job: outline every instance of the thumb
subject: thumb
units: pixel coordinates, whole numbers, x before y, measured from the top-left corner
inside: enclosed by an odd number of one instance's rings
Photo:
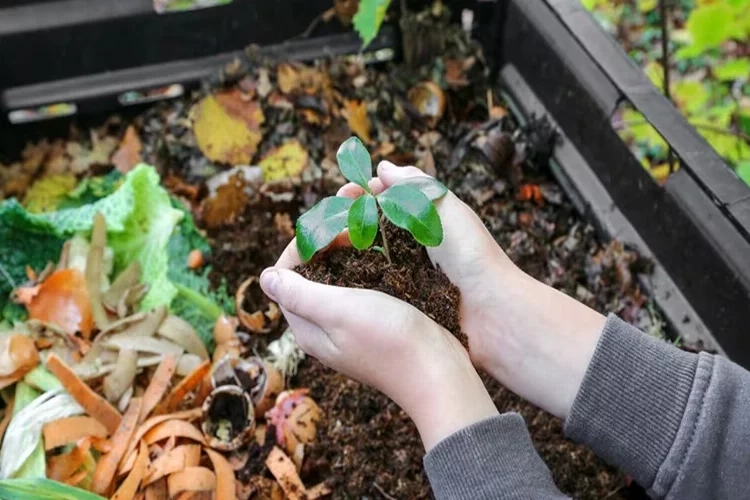
[[[330,328],[336,326],[341,316],[332,311],[338,310],[334,305],[344,300],[339,289],[310,281],[291,270],[273,267],[264,270],[260,278],[260,284],[263,291],[283,309],[323,328]]]
[[[386,188],[389,187],[397,182],[410,177],[427,176],[423,171],[413,166],[399,167],[388,161],[382,161],[377,168],[378,177]]]

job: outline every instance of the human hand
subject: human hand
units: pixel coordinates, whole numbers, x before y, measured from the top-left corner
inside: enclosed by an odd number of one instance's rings
[[[415,422],[427,451],[443,439],[465,427],[499,414],[464,349],[452,335],[414,307],[380,292],[329,286],[309,281],[290,270],[301,262],[293,240],[275,267],[264,271],[259,281],[266,294],[279,304],[301,348],[328,366],[381,391],[403,408]]]
[[[562,418],[567,416],[581,384],[605,320],[603,316],[564,294],[532,278],[520,270],[504,253],[476,214],[451,192],[435,203],[443,223],[444,241],[439,247],[427,249],[431,259],[461,291],[460,317],[462,330],[467,333],[472,361],[510,389],[539,406]],[[370,188],[377,194],[403,178],[427,175],[415,167],[399,167],[383,161],[378,167],[378,176],[370,181]],[[365,191],[354,183],[342,187],[338,195],[356,198]]]

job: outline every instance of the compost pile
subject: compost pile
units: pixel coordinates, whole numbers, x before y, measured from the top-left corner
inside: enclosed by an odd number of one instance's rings
[[[601,244],[549,174],[548,162],[556,137],[542,116],[519,125],[490,84],[481,54],[458,27],[446,26],[440,16],[430,20],[444,35],[441,55],[420,66],[367,67],[354,57],[303,64],[265,60],[253,52],[223,70],[220,78],[184,99],[160,103],[135,116],[113,117],[92,129],[72,128],[69,137],[28,144],[19,160],[0,167],[0,349],[0,389],[5,406],[0,431],[0,487],[84,498],[233,498],[426,498],[431,494],[422,466],[423,449],[414,425],[402,411],[381,394],[329,370],[300,352],[278,309],[261,293],[256,276],[275,261],[294,236],[295,219],[344,184],[335,161],[338,145],[355,134],[375,158],[418,167],[441,180],[477,211],[510,257],[527,272],[603,312],[613,312],[658,336],[662,326],[635,278],[648,268],[639,256],[618,243]],[[577,498],[604,498],[622,488],[627,479],[563,437],[562,423],[487,379],[489,390],[501,411],[520,411],[529,425],[535,444],[563,491]]]

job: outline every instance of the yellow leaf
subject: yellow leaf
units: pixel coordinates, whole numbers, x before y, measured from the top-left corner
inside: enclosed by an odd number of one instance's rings
[[[350,130],[356,134],[366,143],[372,142],[372,139],[370,135],[371,124],[367,112],[366,104],[362,101],[347,100],[345,104],[345,109],[347,117],[347,122]]]
[[[197,103],[193,111],[193,130],[198,146],[206,157],[215,162],[233,165],[249,164],[253,157],[262,138],[261,126],[265,119],[262,109],[257,102],[250,100],[239,90],[235,89],[217,93],[206,97]]]
[[[34,213],[38,213],[54,211],[66,194],[73,190],[76,184],[76,177],[72,174],[57,174],[42,177],[33,184],[26,192],[23,203],[27,210]]]
[[[654,86],[655,86],[661,91],[664,87],[664,69],[662,65],[658,62],[652,61],[647,64],[644,69],[645,72]]]
[[[299,87],[299,75],[292,65],[283,63],[277,67],[277,83],[282,93],[289,94]]]
[[[656,8],[658,4],[658,0],[638,0],[638,7],[639,11],[644,13],[652,10]]]
[[[661,163],[651,167],[650,172],[653,178],[660,184],[666,181],[670,174],[670,165],[667,163]]]
[[[308,153],[297,140],[289,140],[279,147],[272,150],[260,161],[259,165],[263,171],[265,181],[273,181],[287,178],[298,177],[306,167],[308,163]]]

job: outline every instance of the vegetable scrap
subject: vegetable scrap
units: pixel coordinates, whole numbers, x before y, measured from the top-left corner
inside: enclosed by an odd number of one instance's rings
[[[228,68],[219,83],[209,82],[191,94],[153,105],[133,119],[111,119],[91,131],[73,130],[69,137],[29,144],[10,165],[0,167],[0,316],[0,379],[3,383],[0,425],[4,448],[24,453],[0,453],[0,497],[115,498],[344,498],[428,498],[420,437],[405,413],[377,391],[336,374],[302,352],[277,305],[261,292],[257,278],[294,238],[296,223],[346,182],[346,176],[373,175],[372,165],[381,160],[418,166],[443,184],[415,186],[431,201],[447,187],[473,208],[513,261],[530,274],[602,311],[611,311],[659,336],[664,326],[636,278],[647,269],[638,254],[618,244],[601,244],[556,183],[547,166],[556,136],[542,116],[520,124],[489,79],[482,54],[460,26],[444,24],[444,10],[420,12],[400,21],[419,30],[403,41],[408,68],[401,64],[368,66],[351,56],[303,63],[260,59],[252,54]],[[501,411],[517,410],[528,416],[532,437],[560,488],[575,498],[604,498],[625,480],[586,450],[565,440],[559,421],[488,380],[489,391]],[[371,2],[337,1],[328,21],[378,25],[386,15]],[[372,202],[353,211],[361,246],[373,241]],[[338,165],[338,146],[354,135],[362,142],[350,164]],[[45,418],[20,419],[41,408]],[[395,253],[405,249],[397,237],[390,248]],[[385,261],[375,242],[372,257]],[[366,7],[354,18],[358,2]],[[362,32],[369,39],[377,28]]]
[[[14,285],[0,317],[0,387],[8,396],[0,425],[4,445],[0,453],[0,489],[20,492],[39,477],[41,490],[71,498],[152,498],[167,494],[169,498],[207,492],[220,499],[233,499],[242,487],[226,454],[258,445],[255,426],[269,421],[288,378],[270,363],[247,350],[248,334],[271,334],[282,319],[277,305],[264,300],[254,276],[238,289],[234,302],[223,290],[209,286],[210,248],[181,203],[159,185],[159,176],[151,166],[139,165],[125,172],[123,182],[111,192],[102,192],[90,203],[33,214],[11,199],[0,204],[0,228],[21,230],[20,238],[46,235],[55,244],[27,264],[17,259],[2,267]],[[208,335],[197,330],[181,312],[195,304],[203,311],[199,323],[211,322]],[[140,213],[139,202],[156,202],[166,213]],[[294,414],[293,419],[311,423],[311,417]],[[315,435],[305,435],[301,443],[313,443]],[[93,176],[79,182],[93,185]],[[241,317],[233,316],[237,304]],[[257,304],[264,309],[249,312]]]

